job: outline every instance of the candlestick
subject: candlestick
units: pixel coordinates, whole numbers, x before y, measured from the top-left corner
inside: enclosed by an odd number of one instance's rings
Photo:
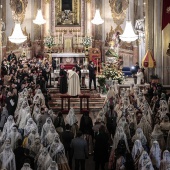
[[[59,45],[59,30],[58,32],[58,40],[57,41]]]
[[[62,33],[62,45],[63,43],[63,31]]]
[[[77,45],[78,43],[78,28],[77,30]]]
[[[97,60],[97,76],[98,74],[98,58]]]

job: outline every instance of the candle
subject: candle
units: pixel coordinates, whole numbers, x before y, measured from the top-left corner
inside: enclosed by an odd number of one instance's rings
[[[63,43],[63,31],[62,33],[62,45]]]
[[[59,43],[59,30],[58,32],[58,45]]]
[[[97,60],[97,76],[98,74],[98,58]]]
[[[77,45],[78,43],[78,28],[77,30]]]
[[[83,66],[84,64],[84,57],[83,59]]]

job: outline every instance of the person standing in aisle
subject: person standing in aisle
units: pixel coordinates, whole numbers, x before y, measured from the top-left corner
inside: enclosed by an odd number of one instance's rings
[[[59,82],[60,86],[59,92],[63,94],[67,93],[67,72],[64,68],[64,65],[61,65],[60,74],[59,72],[60,80],[60,84]]]

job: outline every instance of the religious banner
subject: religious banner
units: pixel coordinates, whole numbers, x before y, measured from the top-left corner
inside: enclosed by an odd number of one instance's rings
[[[163,0],[163,4],[162,15],[162,31],[170,22],[170,0]]]
[[[156,66],[156,62],[153,56],[151,51],[149,50],[148,50],[142,61],[142,66],[146,68],[154,68]]]

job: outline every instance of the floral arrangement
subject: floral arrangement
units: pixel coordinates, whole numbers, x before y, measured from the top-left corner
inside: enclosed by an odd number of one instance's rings
[[[82,40],[83,45],[87,47],[91,46],[92,42],[92,41],[91,37],[87,36],[85,36]]]
[[[106,78],[107,79],[118,80],[118,83],[121,84],[124,79],[123,73],[119,70],[116,68],[115,68],[113,64],[106,64],[103,70],[103,73],[102,73]]]
[[[55,42],[54,37],[51,36],[51,33],[49,36],[45,38],[45,43],[44,41],[45,47],[46,45],[49,49],[50,48],[55,45],[56,45]]]
[[[156,74],[155,76],[154,74],[149,77],[152,79],[159,79],[158,75]]]
[[[103,75],[99,75],[98,78],[98,82],[101,87],[103,87],[105,85],[106,81],[106,77]]]

